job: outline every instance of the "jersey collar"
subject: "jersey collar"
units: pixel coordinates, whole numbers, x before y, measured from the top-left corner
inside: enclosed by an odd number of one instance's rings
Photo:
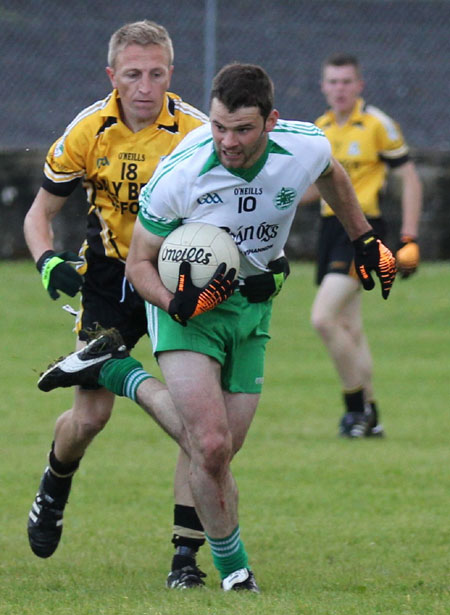
[[[169,129],[176,126],[175,115],[175,100],[179,100],[179,96],[170,92],[166,92],[165,98],[159,115],[153,125]],[[109,99],[105,106],[101,111],[101,115],[107,117],[114,117],[121,121],[119,103],[118,104],[119,97],[116,89],[114,89],[109,96]]]
[[[363,98],[358,98],[354,106],[346,123],[346,125],[350,125],[359,124],[363,122],[365,102]],[[327,123],[337,124],[336,116],[334,111],[330,110],[324,115]]]
[[[108,102],[102,110],[101,115],[105,117],[114,117],[120,120],[120,112],[118,102],[118,94],[116,88],[110,93]]]
[[[274,153],[290,155],[289,153],[269,138],[265,150],[258,160],[251,167],[247,168],[225,169],[233,175],[239,177],[249,183],[257,176],[264,166],[270,153]],[[199,174],[202,175],[214,168],[218,166],[222,166],[220,161],[214,148],[212,152]]]
[[[165,99],[160,113],[155,122],[155,125],[163,127],[168,128],[172,127],[176,125],[175,114],[175,100],[180,100],[178,96],[170,92],[166,92]]]

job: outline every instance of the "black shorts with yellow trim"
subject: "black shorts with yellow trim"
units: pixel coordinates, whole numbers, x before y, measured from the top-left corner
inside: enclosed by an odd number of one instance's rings
[[[121,334],[128,349],[133,348],[141,337],[147,334],[147,321],[144,301],[125,278],[125,265],[119,260],[96,255],[88,248],[85,254],[86,263],[84,275],[84,282],[81,293],[81,307],[76,326],[76,330],[80,340],[87,340],[86,330],[94,330],[99,327],[106,328],[115,327]]]
[[[318,248],[318,256],[316,282],[320,284],[327,273],[334,273],[356,276],[353,263],[354,257],[354,248],[343,226],[336,216],[321,217],[321,224],[319,233]],[[376,235],[383,241],[386,234],[386,222],[381,218],[368,218],[368,222],[373,228]]]

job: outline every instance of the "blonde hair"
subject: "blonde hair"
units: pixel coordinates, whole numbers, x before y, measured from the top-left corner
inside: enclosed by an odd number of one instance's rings
[[[169,65],[172,65],[174,58],[173,44],[166,28],[154,22],[148,20],[144,20],[124,25],[113,34],[110,39],[108,49],[108,65],[114,69],[117,56],[119,52],[129,45],[134,44],[143,46],[152,45],[158,45],[166,49],[169,57]]]

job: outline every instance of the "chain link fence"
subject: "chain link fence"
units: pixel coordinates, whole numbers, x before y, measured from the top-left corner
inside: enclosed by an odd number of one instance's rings
[[[325,106],[319,85],[321,63],[326,56],[339,50],[353,53],[360,58],[366,79],[365,99],[398,119],[410,145],[424,183],[425,198],[421,226],[421,251],[424,259],[450,259],[450,114],[448,100],[450,77],[450,0],[179,0],[175,2],[134,0],[70,0],[0,0],[0,72],[2,91],[0,98],[0,224],[3,230],[0,259],[29,257],[23,236],[23,219],[41,183],[43,162],[48,148],[81,109],[104,97],[111,89],[105,70],[109,35],[125,23],[148,18],[167,26],[175,46],[175,70],[171,89],[207,113],[211,77],[226,63],[238,61],[262,64],[272,76],[276,89],[276,105],[283,118],[314,121]],[[78,249],[85,232],[86,200],[79,186],[54,223],[57,249]],[[311,206],[298,213],[286,248],[291,258],[314,258],[318,221],[318,208]],[[389,220],[392,245],[397,241],[400,218],[400,202],[390,178],[387,186],[385,215]]]
[[[262,64],[275,81],[277,107],[285,118],[313,120],[322,112],[325,104],[319,88],[320,65],[325,56],[336,51],[349,51],[360,57],[366,78],[365,98],[399,120],[412,149],[450,152],[450,116],[448,100],[450,73],[450,2],[445,0],[179,0],[175,2],[134,0],[89,2],[84,0],[0,0],[0,42],[2,95],[0,99],[0,150],[46,149],[81,108],[106,95],[111,88],[105,73],[107,43],[112,32],[126,22],[148,18],[166,25],[173,39],[175,48],[175,72],[171,88],[186,100],[206,111],[211,76],[224,64],[234,60]]]

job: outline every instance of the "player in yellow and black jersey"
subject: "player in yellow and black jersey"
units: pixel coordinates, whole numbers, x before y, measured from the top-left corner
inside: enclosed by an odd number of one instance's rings
[[[67,197],[81,179],[86,192],[90,207],[88,215],[87,238],[82,250],[82,256],[88,248],[96,255],[125,261],[138,209],[138,198],[141,187],[146,184],[160,160],[170,152],[188,132],[202,124],[207,119],[201,112],[183,101],[175,94],[161,91],[160,101],[161,107],[153,122],[140,128],[135,132],[121,118],[122,99],[115,88],[105,99],[97,102],[82,111],[67,128],[64,134],[50,148],[45,164],[43,188],[55,196]]]
[[[322,89],[330,109],[316,121],[331,143],[333,155],[348,172],[363,211],[381,240],[385,237],[385,224],[381,214],[379,197],[385,183],[388,170],[392,169],[399,175],[402,186],[402,223],[396,259],[400,275],[406,277],[415,271],[419,263],[418,230],[422,201],[422,188],[414,164],[409,157],[409,151],[398,124],[382,111],[365,103],[361,96],[364,85],[357,57],[347,54],[335,54],[324,61],[322,71]],[[363,330],[361,310],[360,284],[353,266],[354,250],[342,226],[329,206],[321,201],[321,227],[319,239],[317,282],[320,286],[312,308],[312,323],[321,336],[333,361],[341,381],[346,412],[340,421],[340,434],[349,437],[381,436],[384,432],[379,422],[372,381],[372,360],[368,342]],[[309,202],[320,197],[312,187],[302,202]]]
[[[43,284],[53,299],[58,299],[60,291],[74,297],[81,289],[81,307],[77,318],[78,346],[85,344],[88,329],[116,327],[130,349],[147,331],[145,308],[142,300],[125,278],[125,263],[138,210],[139,191],[151,177],[159,161],[170,153],[186,134],[208,121],[204,114],[168,91],[173,70],[173,47],[167,29],[149,20],[125,25],[112,35],[109,45],[107,73],[114,89],[107,97],[82,110],[50,149],[46,158],[43,183],[25,219],[24,230],[27,244],[41,274]],[[51,556],[57,547],[61,536],[63,511],[70,491],[72,478],[87,447],[109,419],[115,398],[107,389],[80,390],[76,392],[73,407],[57,419],[49,461],[29,517],[28,530],[30,545],[35,554],[43,558]],[[52,221],[80,180],[85,190],[89,206],[86,238],[78,256],[68,252],[54,253]],[[195,551],[204,541],[203,529],[193,507],[184,494],[175,508],[174,543],[181,554],[176,553],[172,568],[177,571],[190,565],[194,572],[189,579],[190,586],[204,584],[195,563]],[[187,457],[180,452],[180,474],[187,471]],[[165,387],[155,379],[155,393]],[[163,407],[163,418],[169,415],[168,409]],[[69,262],[78,261],[77,271]],[[155,401],[154,413],[159,409]]]
[[[368,218],[379,218],[381,214],[379,203],[379,195],[385,184],[387,166],[394,168],[402,165],[409,160],[409,151],[398,124],[377,108],[366,104],[363,99],[358,97],[345,123],[339,123],[337,113],[331,109],[315,121],[316,125],[322,128],[331,144],[335,156],[344,167],[349,175],[358,197],[361,207]],[[334,215],[333,211],[326,203],[322,203],[322,216]]]

